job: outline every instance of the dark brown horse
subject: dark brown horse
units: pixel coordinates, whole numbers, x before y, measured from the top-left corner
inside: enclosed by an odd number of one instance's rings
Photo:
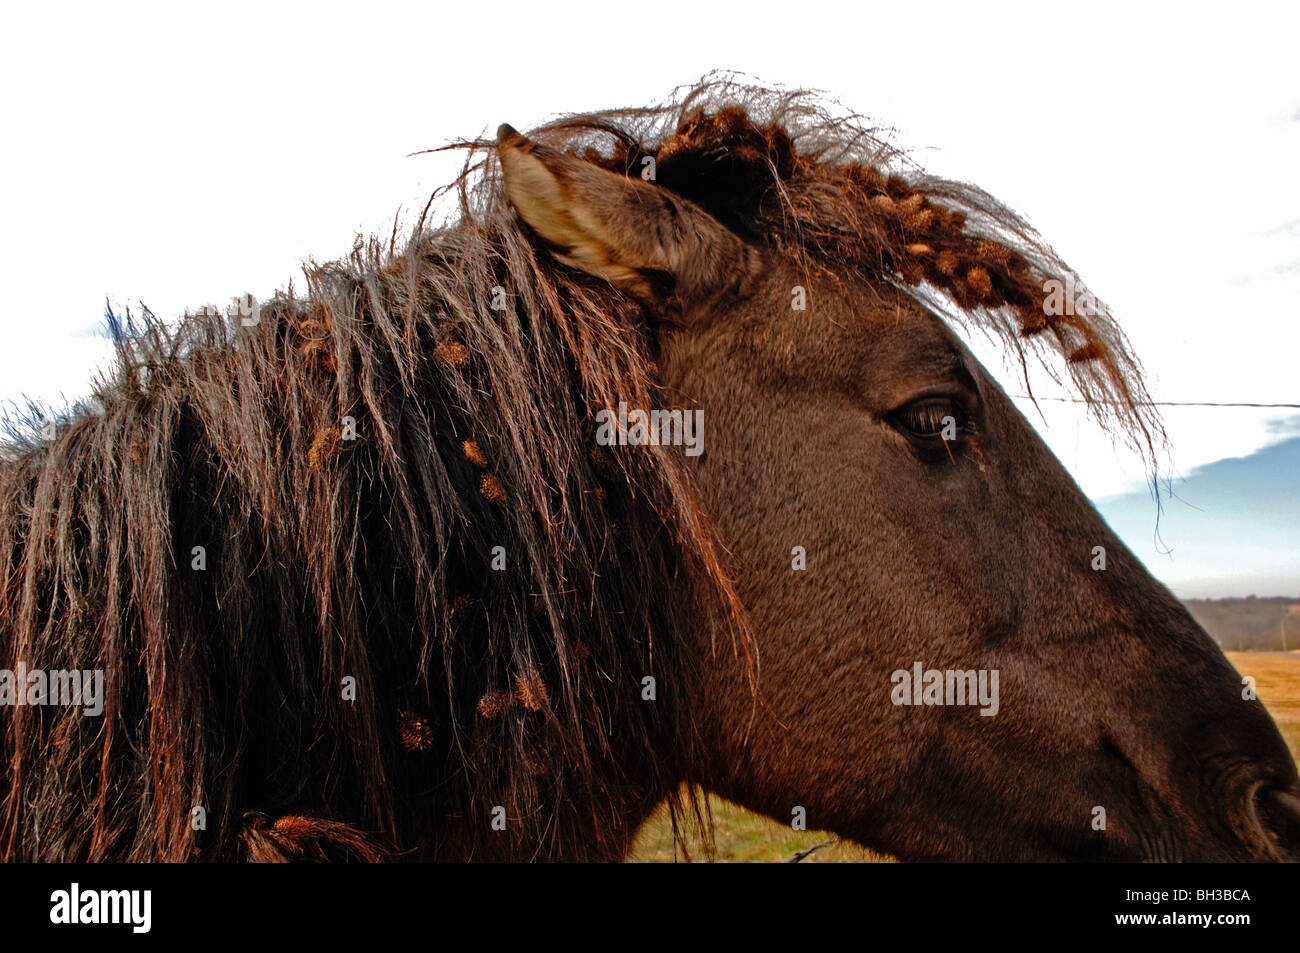
[[[1209,638],[1113,534],[1015,407],[949,328],[955,319],[1063,369],[1096,410],[1149,452],[1162,440],[1133,356],[1104,308],[1048,307],[1049,288],[1082,286],[1022,220],[978,189],[920,175],[853,117],[832,115],[810,98],[709,81],[664,108],[580,116],[471,148],[456,220],[309,270],[306,297],[288,293],[242,316],[193,315],[177,327],[109,315],[121,361],[86,410],[12,444],[0,474],[0,753],[5,771],[0,843],[8,859],[614,859],[664,798],[681,814],[701,787],[787,822],[794,816],[904,859],[1284,859],[1300,850],[1297,770],[1270,718]]]

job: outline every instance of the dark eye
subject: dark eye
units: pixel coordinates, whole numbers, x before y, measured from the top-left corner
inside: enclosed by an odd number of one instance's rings
[[[888,417],[888,422],[905,435],[917,440],[930,441],[945,439],[957,440],[973,432],[973,425],[969,414],[962,404],[954,398],[938,396],[923,398],[903,406]]]

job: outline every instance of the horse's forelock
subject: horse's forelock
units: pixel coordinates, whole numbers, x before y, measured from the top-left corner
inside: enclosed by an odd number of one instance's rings
[[[978,187],[925,174],[865,118],[807,91],[766,89],[719,73],[680,91],[658,107],[607,111],[563,117],[532,133],[538,140],[571,150],[610,170],[641,176],[651,162],[656,182],[696,202],[750,240],[777,246],[801,260],[899,286],[922,305],[955,324],[981,330],[999,339],[1020,364],[1029,385],[1027,356],[1035,356],[1054,381],[1066,376],[1099,422],[1124,437],[1153,466],[1164,447],[1164,427],[1145,387],[1141,364],[1111,312],[1021,216]],[[1069,295],[1062,313],[1050,313],[1056,288]]]

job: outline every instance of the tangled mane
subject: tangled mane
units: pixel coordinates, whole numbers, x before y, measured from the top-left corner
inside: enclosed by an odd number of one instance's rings
[[[642,306],[605,284],[556,264],[509,207],[490,143],[470,141],[456,217],[436,229],[419,222],[405,244],[360,241],[345,260],[306,267],[306,295],[280,294],[251,326],[201,313],[170,327],[152,316],[108,315],[119,362],[95,389],[92,410],[67,416],[51,441],[17,437],[0,469],[0,645],[5,665],[106,671],[103,717],[47,705],[10,708],[0,742],[9,777],[0,816],[0,844],[7,859],[256,859],[600,855],[621,788],[668,800],[704,768],[687,705],[697,660],[683,651],[685,626],[710,626],[716,648],[757,660],[725,564],[682,460],[668,447],[596,448],[590,438],[594,411],[618,405],[658,406],[653,326]],[[1110,316],[1043,315],[1043,281],[1077,279],[1018,217],[976,188],[920,175],[855,116],[839,117],[807,94],[776,92],[713,77],[660,107],[569,116],[530,134],[621,174],[639,175],[652,158],[657,184],[695,201],[739,234],[836,272],[899,285],[928,307],[1001,336],[1020,355],[1046,341],[1090,405],[1150,449],[1159,433],[1134,357]],[[645,676],[656,677],[661,704],[640,700]],[[496,805],[512,820],[504,834],[487,825]]]
[[[613,111],[559,119],[531,137],[576,152],[605,169],[638,176],[652,159],[656,183],[696,202],[748,241],[772,246],[812,267],[897,286],[924,307],[955,324],[980,330],[999,341],[1018,359],[1028,388],[1030,355],[1060,384],[1060,365],[1098,423],[1124,440],[1154,466],[1166,442],[1163,426],[1146,389],[1141,364],[1108,308],[1020,215],[977,186],[925,174],[861,115],[848,113],[806,91],[780,91],[742,84],[727,75],[713,75],[660,108]],[[1045,303],[1053,282],[1087,305],[1050,315]]]

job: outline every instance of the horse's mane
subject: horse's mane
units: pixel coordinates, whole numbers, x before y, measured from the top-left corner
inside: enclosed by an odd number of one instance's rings
[[[658,405],[653,339],[642,307],[604,284],[555,264],[509,207],[489,142],[469,142],[456,216],[438,228],[419,222],[405,243],[362,240],[344,260],[306,267],[306,296],[281,293],[250,328],[204,313],[170,326],[150,315],[108,314],[119,361],[95,388],[91,410],[66,416],[53,441],[15,434],[0,479],[0,665],[107,671],[103,717],[51,706],[11,708],[0,741],[8,775],[0,825],[3,855],[26,859],[378,857],[424,843],[427,856],[488,855],[527,825],[545,853],[563,854],[575,828],[599,839],[601,826],[561,814],[613,808],[621,780],[666,798],[701,767],[687,698],[694,665],[678,635],[687,625],[712,625],[717,649],[756,658],[722,559],[681,459],[667,448],[595,448],[590,437],[597,408]],[[1041,341],[1060,354],[1084,398],[1149,448],[1158,434],[1135,359],[1110,316],[1047,318],[1041,308],[1045,279],[1074,277],[1019,217],[976,188],[920,175],[856,116],[838,115],[814,97],[709,78],[658,107],[570,116],[533,132],[535,138],[633,176],[653,157],[657,184],[696,201],[747,239],[905,290],[927,306],[1000,335],[1021,355]],[[505,835],[488,829],[489,810],[500,804],[512,822]],[[644,677],[658,679],[658,701],[641,700]],[[458,833],[434,827],[433,815],[459,818]],[[194,830],[194,807],[205,809],[206,829]]]
[[[981,330],[1004,344],[1019,362],[1029,386],[1027,357],[1036,355],[1049,375],[1060,383],[1060,365],[1098,422],[1155,464],[1165,441],[1163,427],[1146,390],[1140,362],[1106,306],[1021,216],[977,186],[925,174],[863,117],[807,91],[779,91],[741,83],[726,75],[712,75],[659,107],[610,111],[560,119],[533,134],[534,138],[577,151],[606,168],[637,176],[652,158],[657,184],[692,199],[747,239],[780,247],[791,255],[834,270],[896,285],[927,309],[956,324]],[[1088,313],[1046,314],[1049,281],[1069,289],[1074,302],[1086,302]]]

